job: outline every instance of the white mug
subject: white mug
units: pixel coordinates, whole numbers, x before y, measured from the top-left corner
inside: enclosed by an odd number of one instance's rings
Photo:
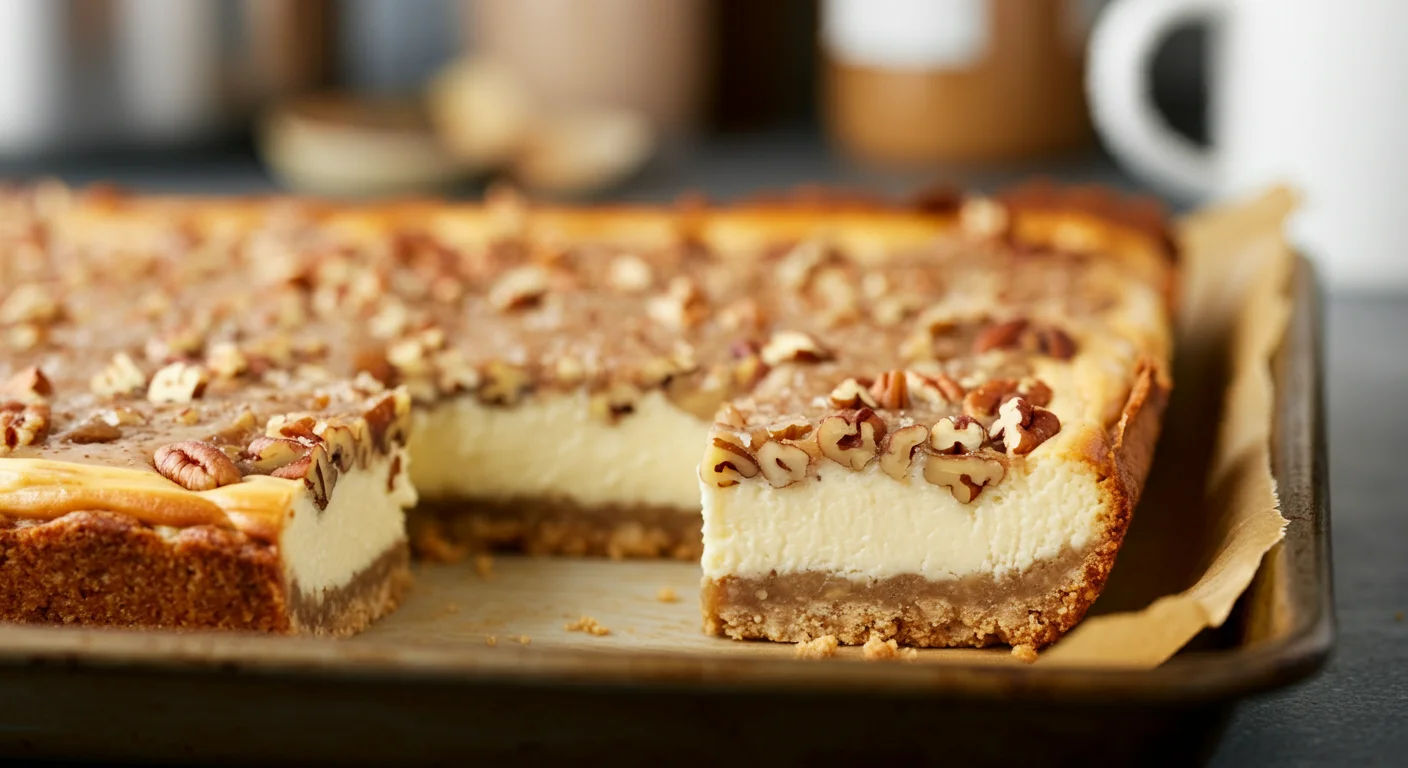
[[[1118,0],[1099,18],[1092,35],[1086,86],[1096,126],[1111,150],[1136,173],[1171,194],[1182,197],[1222,199],[1252,193],[1271,184],[1290,183],[1302,193],[1302,207],[1290,224],[1291,241],[1318,261],[1333,287],[1408,289],[1408,33],[1408,0]],[[1149,64],[1163,37],[1181,24],[1211,23],[1211,147],[1204,150],[1167,127],[1152,105],[1147,81]]]

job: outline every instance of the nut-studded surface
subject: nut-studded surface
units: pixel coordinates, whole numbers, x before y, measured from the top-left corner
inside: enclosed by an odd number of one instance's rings
[[[683,411],[720,421],[709,451],[726,459],[703,469],[706,481],[768,483],[781,492],[811,480],[817,460],[900,475],[928,459],[956,453],[982,456],[982,472],[957,474],[955,497],[999,483],[1009,453],[1038,453],[1067,418],[1107,425],[1117,418],[1129,371],[1073,375],[1084,351],[1124,346],[1166,360],[1169,340],[1159,321],[1113,328],[1108,319],[1162,310],[1167,273],[1163,243],[1146,232],[1147,216],[1097,198],[1073,207],[1038,192],[964,209],[956,198],[926,209],[744,207],[735,209],[565,211],[533,209],[508,196],[478,206],[407,204],[337,208],[299,201],[199,201],[127,198],[98,190],[79,195],[46,186],[0,196],[0,381],[39,371],[52,392],[7,399],[7,456],[160,471],[159,448],[189,441],[221,450],[240,473],[299,479],[323,504],[345,465],[402,442],[409,404],[381,387],[400,387],[418,404],[465,396],[494,408],[514,408],[554,394],[587,390],[594,415],[607,424],[631,417],[633,397],[659,389]],[[1018,395],[1029,405],[1010,431],[1015,443],[992,431],[1002,406]],[[929,438],[945,418],[965,436],[939,451]],[[1070,394],[1094,381],[1097,392],[1073,401]]]

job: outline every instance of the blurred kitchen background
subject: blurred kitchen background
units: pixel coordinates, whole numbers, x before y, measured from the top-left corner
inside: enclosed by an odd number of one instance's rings
[[[1087,118],[1080,78],[1087,32],[1102,0],[773,0],[0,0],[0,174],[53,174],[76,181],[111,180],[157,191],[248,193],[282,188],[334,195],[429,193],[475,195],[492,179],[509,179],[542,198],[667,200],[687,189],[725,198],[804,181],[869,186],[897,194],[936,180],[990,186],[1033,172],[1129,184],[1101,154]],[[1191,27],[1178,33],[1157,55],[1154,94],[1175,126],[1202,136],[1202,31]]]
[[[478,196],[494,181],[508,181],[538,199],[662,201],[690,192],[724,200],[805,183],[858,187],[898,196],[938,182],[990,190],[1034,174],[1163,194],[1176,210],[1290,181],[1305,193],[1307,204],[1292,226],[1292,238],[1319,261],[1331,285],[1359,290],[1408,289],[1400,222],[1408,218],[1408,3],[1392,0],[1338,4],[1313,0],[345,0],[0,0],[0,178],[55,176],[74,183],[106,181],[146,191],[241,194],[284,191],[342,197],[405,195]]]

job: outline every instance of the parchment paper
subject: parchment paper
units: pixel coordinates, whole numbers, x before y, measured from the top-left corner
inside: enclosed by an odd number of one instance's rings
[[[1205,211],[1180,222],[1179,235],[1183,249],[1173,394],[1150,478],[1105,592],[1088,618],[1037,662],[1047,664],[1153,667],[1168,659],[1204,628],[1220,626],[1252,579],[1264,555],[1282,538],[1286,522],[1280,514],[1270,462],[1274,391],[1269,365],[1290,315],[1289,283],[1295,259],[1283,236],[1283,222],[1295,204],[1291,192],[1278,188],[1251,202]]]

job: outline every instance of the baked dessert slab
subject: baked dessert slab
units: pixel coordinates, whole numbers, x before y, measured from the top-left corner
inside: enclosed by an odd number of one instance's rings
[[[704,615],[707,630],[727,637],[797,642],[828,636],[849,644],[891,639],[917,647],[1008,645],[1038,648],[1055,641],[1084,615],[1105,584],[1147,472],[1169,387],[1171,255],[1158,232],[1123,242],[1131,217],[1107,197],[1094,217],[1078,197],[1030,194],[1007,203],[965,209],[974,236],[907,255],[900,252],[847,278],[858,285],[886,278],[921,297],[913,322],[860,322],[851,340],[833,330],[826,344],[722,409],[701,468],[704,523]]]
[[[0,374],[23,379],[31,368],[51,380],[53,393],[33,396],[52,422],[0,458],[22,486],[64,485],[23,460],[72,464],[99,489],[121,484],[112,469],[161,480],[157,450],[176,441],[213,444],[241,471],[238,481],[198,495],[270,490],[249,516],[228,505],[218,528],[231,572],[244,568],[260,578],[200,579],[235,620],[191,608],[147,618],[124,596],[102,611],[44,608],[33,595],[4,614],[15,619],[351,631],[390,607],[406,573],[396,554],[401,508],[420,498],[407,520],[410,541],[425,556],[453,555],[465,547],[510,546],[540,553],[699,557],[700,452],[793,412],[815,422],[860,411],[816,406],[847,382],[890,372],[936,382],[948,370],[959,401],[993,379],[1050,386],[1064,435],[1017,463],[1090,468],[1101,479],[1070,498],[1091,504],[1059,517],[1069,553],[1013,534],[991,545],[1028,587],[1060,557],[1092,565],[1076,603],[1093,600],[1112,556],[1144,472],[1134,455],[1149,450],[1166,390],[1168,252],[1158,217],[1100,194],[1043,190],[995,201],[946,195],[907,209],[851,200],[757,203],[736,208],[540,209],[501,195],[475,206],[426,203],[332,206],[305,201],[161,199],[42,188],[5,197],[0,262],[10,289],[0,321],[11,354],[0,359]],[[814,569],[794,570],[765,544],[805,486],[718,488],[705,474],[705,626],[724,635],[790,640],[822,632],[861,642],[860,631],[811,620],[822,608],[752,605],[763,591],[781,596],[792,576],[861,583],[819,544]],[[368,520],[319,531],[320,552],[361,551],[358,566],[312,591],[348,608],[343,618],[301,619],[295,542],[241,521],[283,519],[313,485],[259,465],[259,437],[298,441],[297,460],[327,446],[325,416],[369,421],[377,397],[394,401],[395,427],[375,442],[381,459],[339,471],[339,489],[359,476],[410,474],[375,493],[369,480],[347,495]],[[0,500],[7,546],[38,564],[53,544],[142,551],[172,570],[185,557],[212,563],[200,524],[154,520],[139,513],[161,494],[143,486],[132,505],[90,496],[82,509]],[[963,344],[1069,292],[1102,309],[1027,317],[1017,345],[1050,344],[1051,325],[1071,334],[1081,351],[1048,374],[1041,356],[998,349],[993,366],[968,366]],[[91,457],[64,435],[123,409],[140,411],[152,434],[125,432]],[[860,501],[834,521],[875,509],[871,496],[899,490],[899,505],[936,505],[934,487],[846,470],[860,478]],[[871,410],[888,425],[939,416],[954,400]],[[995,629],[979,641],[1041,642],[1080,617],[1077,603],[1044,636]],[[95,384],[121,354],[142,382],[114,392]],[[185,401],[149,403],[153,385],[173,379],[198,382]],[[805,473],[810,482],[847,483],[816,448]],[[975,642],[972,636],[892,633],[915,645]],[[1022,487],[1010,479],[983,489],[979,506]],[[899,577],[854,605],[881,604],[906,580]],[[1052,522],[1018,514],[1008,521],[1047,531]],[[35,592],[32,581],[16,577],[9,595]],[[336,590],[376,582],[361,599]],[[219,419],[241,419],[242,431],[227,435]],[[903,578],[914,558],[894,551]],[[291,438],[277,430],[312,416]],[[865,632],[884,631],[882,620],[864,618]],[[953,266],[974,278],[955,289]],[[1075,374],[1093,367],[1105,372],[1088,381]],[[1023,268],[986,269],[994,259]],[[787,431],[778,444],[807,442]],[[728,547],[755,539],[752,553]]]

